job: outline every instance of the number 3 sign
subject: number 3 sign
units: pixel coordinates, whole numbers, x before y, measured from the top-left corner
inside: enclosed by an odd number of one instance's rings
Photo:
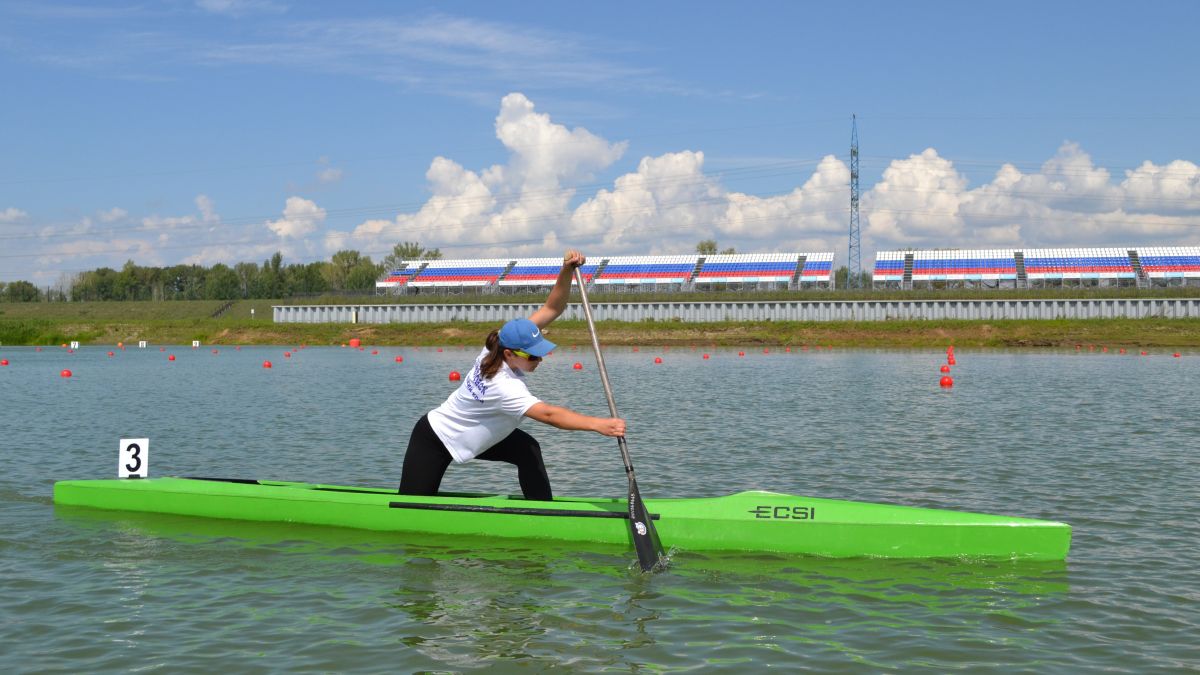
[[[138,439],[121,439],[118,464],[118,478],[124,478],[135,477],[144,478],[148,477],[148,453],[149,441],[147,437]]]

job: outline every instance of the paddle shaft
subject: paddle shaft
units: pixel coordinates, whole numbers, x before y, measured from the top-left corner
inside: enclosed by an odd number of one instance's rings
[[[629,510],[631,531],[640,566],[644,572],[653,570],[665,556],[651,518],[642,500],[637,486],[631,459],[625,437],[620,435],[617,439],[629,484]],[[580,268],[575,268],[575,277],[581,296],[581,302],[584,312],[611,417],[618,417],[615,401],[598,339],[583,277]]]

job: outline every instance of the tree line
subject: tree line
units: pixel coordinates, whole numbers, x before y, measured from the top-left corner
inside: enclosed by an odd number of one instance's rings
[[[392,253],[376,264],[370,257],[354,250],[337,251],[328,261],[284,265],[282,253],[277,252],[261,264],[244,262],[229,266],[220,262],[209,267],[194,264],[163,267],[140,266],[129,259],[120,270],[104,267],[78,273],[66,279],[53,289],[40,289],[31,282],[21,280],[0,284],[0,300],[10,302],[138,300],[214,300],[269,299],[347,292],[365,292],[373,290],[378,277],[401,260],[438,259],[442,257],[439,249],[426,249],[414,242],[404,242],[395,246]]]

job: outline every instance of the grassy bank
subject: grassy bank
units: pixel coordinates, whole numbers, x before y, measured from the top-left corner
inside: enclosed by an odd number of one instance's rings
[[[477,345],[494,325],[473,323],[360,325],[336,324],[275,324],[271,317],[272,300],[237,302],[217,319],[213,315],[225,304],[220,302],[124,302],[0,304],[0,342],[4,345],[56,345],[75,340],[88,344],[136,343],[139,339],[158,344],[188,344],[195,339],[207,344],[339,345],[355,337],[373,345]],[[605,345],[708,345],[731,346],[817,345],[841,347],[893,348],[962,347],[989,348],[1048,348],[1081,345],[1144,347],[1200,348],[1200,319],[1099,319],[1089,320],[824,322],[723,322],[705,323],[655,322],[602,322],[599,327]],[[589,339],[585,323],[578,321],[561,321],[554,324],[551,338],[563,345],[586,345]]]

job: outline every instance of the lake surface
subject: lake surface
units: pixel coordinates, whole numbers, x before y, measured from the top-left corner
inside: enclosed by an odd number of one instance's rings
[[[54,480],[115,477],[119,438],[149,437],[151,476],[204,475],[380,486],[396,485],[411,424],[452,390],[447,373],[469,369],[476,348],[307,348],[285,357],[285,348],[151,348],[0,349],[0,446],[6,465],[0,483],[0,668],[7,672],[539,671],[644,671],[746,672],[768,667],[821,672],[1196,672],[1200,667],[1200,405],[1200,354],[1089,352],[958,352],[952,390],[939,388],[941,351],[745,350],[613,348],[605,355],[642,492],[646,496],[710,496],[751,489],[1063,520],[1074,527],[1072,551],[1066,563],[848,560],[676,552],[669,572],[639,575],[631,550],[377,534],[342,529],[258,524],[53,507]],[[541,441],[556,494],[621,496],[626,482],[615,441],[593,434],[563,432],[528,421],[522,426]],[[561,349],[531,377],[531,389],[543,399],[598,416],[607,410],[591,351]],[[514,468],[476,461],[449,469],[443,490],[519,492]]]

